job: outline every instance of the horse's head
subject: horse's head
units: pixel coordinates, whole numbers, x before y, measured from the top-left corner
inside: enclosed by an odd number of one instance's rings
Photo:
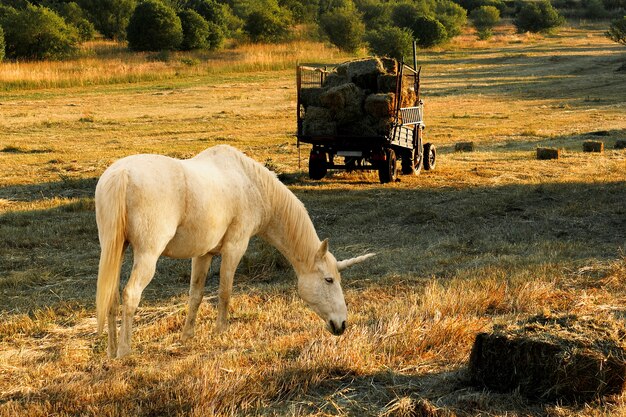
[[[328,250],[328,240],[324,240],[321,244],[308,271],[298,275],[298,292],[307,305],[325,321],[329,331],[335,335],[339,336],[346,330],[347,310],[341,286],[341,277],[339,271],[360,262],[374,255],[370,254],[338,262]]]

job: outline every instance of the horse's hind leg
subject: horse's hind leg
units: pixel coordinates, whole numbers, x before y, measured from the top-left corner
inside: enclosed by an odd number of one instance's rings
[[[193,337],[196,318],[199,306],[203,298],[204,288],[208,272],[210,268],[213,255],[209,254],[203,256],[194,258],[192,260],[192,268],[189,295],[189,301],[187,317],[183,330],[181,338],[183,342]]]
[[[120,358],[130,353],[132,329],[132,321],[140,300],[142,292],[154,276],[156,265],[159,255],[150,253],[138,253],[135,251],[132,271],[128,282],[123,291],[122,316],[117,357]]]
[[[116,323],[117,321],[117,315],[119,304],[119,293],[117,290],[114,298],[111,302],[108,314],[108,354],[109,358],[115,358],[116,356],[118,344]]]

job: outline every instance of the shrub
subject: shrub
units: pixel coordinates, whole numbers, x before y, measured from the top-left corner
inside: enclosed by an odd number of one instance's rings
[[[435,18],[426,16],[419,16],[414,19],[413,25],[411,27],[413,35],[416,39],[419,46],[425,48],[431,47],[443,43],[448,39],[448,35],[444,26],[440,21]]]
[[[183,39],[179,49],[183,50],[208,49],[208,43],[207,39],[209,34],[209,26],[207,21],[195,11],[191,9],[186,9],[179,13],[178,13],[181,23],[183,34]]]
[[[4,59],[5,53],[5,46],[4,33],[2,29],[2,27],[0,27],[0,62]]]
[[[3,21],[6,51],[6,55],[11,58],[42,59],[59,59],[67,57],[76,51],[79,38],[76,29],[68,24],[57,14],[45,7],[35,6],[29,4],[25,9],[9,13],[4,16]]]
[[[383,3],[376,0],[360,0],[355,3],[362,16],[362,20],[368,30],[387,28],[392,26],[391,13],[393,9],[391,3]]]
[[[289,26],[289,20],[285,16],[281,16],[279,12],[267,10],[260,10],[249,13],[244,25],[244,30],[253,42],[278,42],[286,39],[290,33]]]
[[[425,2],[420,2],[418,3],[398,3],[393,9],[391,13],[391,19],[394,25],[403,28],[413,29],[416,17],[429,15],[430,11]]]
[[[495,6],[482,6],[475,9],[470,12],[470,17],[474,26],[477,30],[479,39],[489,39],[492,35],[492,29],[500,21],[500,12]]]
[[[137,51],[149,51],[172,50],[177,49],[181,44],[183,40],[183,32],[180,18],[177,16],[173,8],[164,4],[157,0],[145,0],[137,6],[130,19],[127,29],[127,36],[130,49]]]
[[[186,8],[192,9],[205,19],[208,22],[212,22],[220,26],[226,26],[226,13],[225,8],[226,6],[214,0],[188,0],[186,6]]]
[[[55,3],[56,5],[55,11],[62,16],[67,23],[72,25],[77,28],[80,40],[85,41],[93,39],[95,34],[95,29],[94,24],[89,21],[86,16],[85,13],[76,2],[71,2],[67,3]]]
[[[382,29],[369,31],[366,35],[366,40],[369,45],[369,49],[376,55],[392,57],[402,61],[406,57],[412,57],[412,47],[413,41],[412,32],[405,28],[400,28],[394,26]]]
[[[539,2],[529,2],[524,4],[519,11],[515,19],[514,23],[517,28],[518,32],[544,32],[552,30],[563,24],[564,19],[550,3],[548,0],[543,0]]]
[[[220,26],[215,23],[211,22],[207,22],[208,26],[207,45],[208,43],[207,49],[212,50],[216,50],[222,47],[224,40],[225,36],[223,27]]]
[[[341,9],[323,14],[320,18],[320,26],[323,32],[328,36],[329,40],[341,50],[349,52],[355,52],[363,43],[363,39],[365,32],[365,26],[356,10],[346,9]]]
[[[457,3],[470,12],[473,10],[482,6],[492,6],[496,7],[499,11],[502,16],[506,10],[506,5],[503,0],[458,0]]]
[[[443,25],[445,27],[448,37],[451,38],[460,34],[462,29],[467,24],[467,12],[464,8],[450,0],[441,0],[436,3],[434,11],[437,18]]]
[[[608,31],[606,32],[606,36],[613,41],[621,44],[626,45],[626,16],[622,17],[624,18],[618,19],[613,21],[610,26]]]
[[[607,10],[605,9],[604,5],[601,0],[582,0],[583,13],[584,17],[591,19],[599,19],[606,18],[608,14]]]
[[[90,20],[101,34],[110,39],[122,40],[126,39],[126,29],[129,23],[131,16],[136,5],[136,0],[78,0],[79,4],[83,10],[87,12]]]

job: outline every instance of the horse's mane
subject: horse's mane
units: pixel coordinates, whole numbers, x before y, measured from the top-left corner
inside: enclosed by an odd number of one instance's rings
[[[219,145],[209,149],[227,153],[235,158],[247,176],[257,187],[266,198],[273,215],[276,220],[284,225],[286,234],[285,238],[289,243],[289,247],[296,259],[308,260],[318,248],[320,240],[308,213],[303,203],[277,178],[276,174],[261,164],[231,146],[225,145]]]

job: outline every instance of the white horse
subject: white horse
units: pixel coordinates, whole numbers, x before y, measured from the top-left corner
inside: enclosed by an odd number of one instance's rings
[[[102,332],[108,315],[108,353],[110,357],[122,357],[130,352],[133,316],[138,306],[142,292],[154,276],[157,259],[162,255],[175,258],[192,258],[192,266],[188,312],[182,335],[183,341],[193,337],[196,315],[203,296],[205,280],[214,254],[222,254],[219,285],[217,331],[223,331],[227,326],[227,316],[234,274],[252,236],[258,235],[274,246],[290,261],[296,272],[300,297],[326,322],[329,331],[340,336],[346,328],[347,310],[341,287],[339,271],[373,256],[369,254],[338,262],[328,250],[328,240],[321,242],[303,204],[267,169],[230,146],[223,145],[207,149],[191,159],[180,160],[158,155],[135,155],[118,160],[105,171],[98,182],[95,193],[96,217],[101,247],[96,299],[98,333]],[[118,346],[116,322],[119,299],[120,272],[124,251],[128,244],[132,245],[134,260],[131,275],[123,292],[121,325]]]

